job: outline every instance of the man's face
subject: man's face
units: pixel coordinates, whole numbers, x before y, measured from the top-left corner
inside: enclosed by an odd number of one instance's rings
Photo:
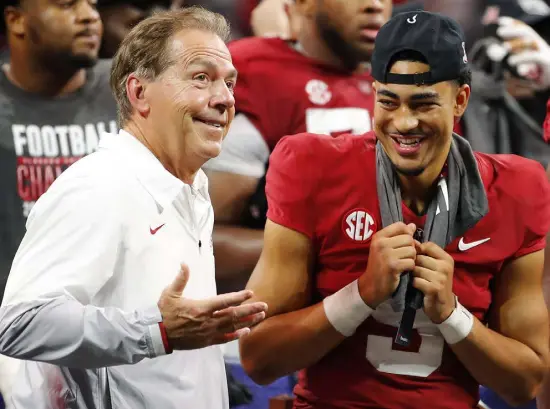
[[[448,81],[430,85],[421,86],[375,83],[376,101],[374,112],[374,126],[376,135],[393,164],[401,174],[413,176],[420,175],[424,170],[433,166],[441,168],[445,162],[449,151],[455,119],[461,116],[466,108],[469,95],[469,88],[466,84],[460,87],[454,82]],[[430,68],[422,62],[397,61],[389,72],[399,74],[411,74],[425,72]]]
[[[97,61],[102,32],[102,24],[96,8],[96,0],[29,0],[24,4],[25,24],[25,35],[32,51],[51,61],[55,61],[61,64],[71,64],[78,68],[91,66]]]
[[[334,53],[349,61],[354,60],[358,62],[369,61],[374,48],[374,40],[381,26],[385,24],[391,16],[392,8],[392,0],[315,0],[317,4],[316,21],[320,32],[324,40]]]
[[[173,166],[177,165],[179,158],[191,156],[205,161],[219,155],[222,142],[228,131],[235,114],[233,90],[235,86],[237,73],[232,63],[231,55],[224,42],[217,35],[196,30],[178,32],[169,42],[168,49],[174,61],[156,80],[147,85],[144,97],[150,109],[148,117],[156,138],[154,150],[161,151],[168,157]]]

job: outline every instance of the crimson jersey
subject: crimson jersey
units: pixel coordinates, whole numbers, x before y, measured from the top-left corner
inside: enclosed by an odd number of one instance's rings
[[[287,41],[277,38],[252,37],[238,40],[229,44],[233,62],[239,73],[238,84],[235,90],[236,112],[245,114],[258,130],[272,150],[282,136],[306,132],[329,134],[351,133],[360,134],[370,131],[372,127],[371,113],[374,105],[374,94],[371,86],[372,78],[365,74],[353,74],[310,59],[299,52]]]
[[[302,134],[283,138],[271,156],[267,178],[268,218],[274,222],[305,234],[312,240],[317,257],[315,275],[316,302],[340,289],[360,276],[366,269],[371,237],[382,225],[376,189],[375,148],[372,135],[345,135],[335,138],[318,135]],[[437,328],[422,311],[418,311],[414,326],[415,330],[411,347],[397,348],[393,342],[401,316],[386,302],[379,306],[355,333],[317,363],[301,372],[295,392],[296,396],[295,408],[371,408],[402,409],[411,408],[456,409],[475,408],[478,401],[478,385],[445,343]],[[454,240],[445,249],[455,260],[453,290],[462,304],[484,323],[492,299],[490,281],[498,275],[506,261],[542,249],[545,244],[545,235],[550,227],[550,187],[543,169],[537,162],[511,155],[491,155],[475,153],[489,203],[489,213],[462,237]]]

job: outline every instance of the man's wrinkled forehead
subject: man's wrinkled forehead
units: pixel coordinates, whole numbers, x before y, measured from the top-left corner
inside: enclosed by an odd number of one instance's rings
[[[193,57],[188,61],[187,66],[188,69],[204,70],[208,72],[220,71],[220,72],[224,77],[229,78],[236,79],[238,74],[236,69],[233,65],[230,58],[229,60],[222,58],[212,58],[212,56],[200,54]]]

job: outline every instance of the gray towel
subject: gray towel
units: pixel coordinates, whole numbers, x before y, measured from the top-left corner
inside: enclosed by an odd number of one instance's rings
[[[444,249],[453,240],[463,234],[488,213],[488,202],[475,157],[469,143],[457,134],[453,134],[453,139],[447,162],[447,176],[439,179],[437,194],[428,206],[426,222],[424,229],[423,240],[432,242]],[[377,189],[383,228],[402,220],[402,199],[398,179],[393,166],[379,141],[376,146]],[[411,272],[402,274],[399,285],[393,296],[392,305],[394,311],[399,312],[403,311],[405,306],[405,295]]]

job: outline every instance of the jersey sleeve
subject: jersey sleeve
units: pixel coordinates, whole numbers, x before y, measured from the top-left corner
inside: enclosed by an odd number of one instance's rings
[[[538,163],[529,161],[530,163],[526,164],[522,164],[523,169],[519,168],[517,172],[522,172],[523,188],[518,190],[518,205],[521,207],[517,213],[523,218],[523,241],[521,246],[515,254],[515,258],[540,250],[544,249],[546,242],[546,236],[550,228],[550,183],[542,166]]]
[[[269,166],[266,179],[266,195],[268,203],[267,218],[274,222],[301,233],[312,239],[315,234],[315,194],[318,181],[317,173],[320,168],[318,162],[314,160],[311,150],[311,137],[308,133],[285,137],[279,142],[270,157]]]

